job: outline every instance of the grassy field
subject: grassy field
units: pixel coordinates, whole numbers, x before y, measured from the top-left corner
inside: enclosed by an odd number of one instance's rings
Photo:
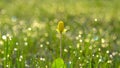
[[[59,32],[58,34],[56,30],[57,28],[58,22],[62,20],[64,23],[67,30],[67,32],[62,35],[62,57],[63,61],[65,64],[66,68],[120,68],[120,5],[120,1],[118,0],[0,0],[0,68],[52,68],[53,61],[58,58],[60,57],[60,37]]]

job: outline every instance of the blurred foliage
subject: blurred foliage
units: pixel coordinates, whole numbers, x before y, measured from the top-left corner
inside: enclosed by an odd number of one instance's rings
[[[52,68],[66,68],[66,67],[63,60],[61,58],[57,58],[57,60],[56,58],[52,65]]]
[[[14,68],[14,67],[21,68],[51,68],[52,64],[52,63],[55,59],[59,57],[59,36],[56,31],[58,21],[63,20],[61,21],[65,22],[65,27],[68,31],[63,35],[62,43],[63,49],[63,59],[68,68],[73,68],[71,67],[78,68],[82,67],[85,68],[92,68],[96,67],[105,68],[111,68],[115,67],[116,68],[120,67],[120,14],[120,1],[118,0],[0,0],[0,67],[2,67],[7,68],[5,67]]]

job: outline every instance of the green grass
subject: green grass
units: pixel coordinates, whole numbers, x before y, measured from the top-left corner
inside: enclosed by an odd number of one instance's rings
[[[63,59],[65,63],[67,68],[120,68],[120,12],[119,14],[120,9],[119,0],[109,0],[111,1],[105,0],[107,1],[99,0],[90,0],[92,1],[86,0],[59,0],[61,1],[55,0],[4,0],[0,0],[0,68],[7,68],[5,67],[12,68],[51,68],[52,64],[55,59],[59,58],[59,52],[60,54],[59,47],[59,35],[56,31],[58,21],[60,20],[64,21],[65,25],[65,28],[69,30],[62,36],[62,59]]]

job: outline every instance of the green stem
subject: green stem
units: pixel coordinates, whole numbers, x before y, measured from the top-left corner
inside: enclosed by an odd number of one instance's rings
[[[62,34],[60,32],[60,56],[62,59]]]

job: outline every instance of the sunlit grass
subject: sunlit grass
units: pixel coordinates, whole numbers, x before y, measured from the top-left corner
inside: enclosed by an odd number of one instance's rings
[[[79,0],[73,1],[75,0],[69,0],[64,1],[64,0],[59,1],[55,0],[50,0],[52,1],[46,0],[42,1],[42,2],[38,0],[15,0],[17,1],[11,0],[7,1],[5,0],[1,0],[0,3],[0,68],[51,68],[53,62],[56,58],[60,57],[60,46],[59,33],[56,32],[56,26],[61,19],[64,23],[65,27],[68,31],[64,34],[62,34],[62,48],[61,52],[62,54],[62,58],[64,61],[67,68],[119,68],[120,66],[120,35],[119,37],[120,31],[120,23],[119,2],[118,0],[104,1],[99,0],[97,1]],[[63,31],[64,28],[63,28],[59,31]]]

